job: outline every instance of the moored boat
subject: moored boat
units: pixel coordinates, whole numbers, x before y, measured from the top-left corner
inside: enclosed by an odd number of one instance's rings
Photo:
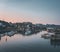
[[[52,35],[55,35],[55,33],[44,33],[46,34],[42,34],[41,37],[46,38],[51,38]]]

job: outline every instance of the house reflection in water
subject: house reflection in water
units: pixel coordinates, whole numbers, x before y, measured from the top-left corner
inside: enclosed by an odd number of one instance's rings
[[[2,38],[2,37],[6,37],[5,38],[6,43],[8,38],[7,39],[7,35],[9,37],[11,37],[18,34],[21,35],[26,36],[28,36],[39,33],[37,32],[35,32],[31,34],[30,33],[26,34],[14,31],[9,31],[11,32],[6,32],[1,34],[0,32],[0,42]],[[28,31],[27,30],[27,32],[28,32]]]

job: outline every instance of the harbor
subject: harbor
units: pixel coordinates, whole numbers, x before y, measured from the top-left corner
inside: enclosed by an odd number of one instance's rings
[[[60,29],[55,28],[57,29],[50,28],[48,29],[47,29],[46,33],[42,34],[41,37],[44,38],[48,38],[54,40],[60,40]]]

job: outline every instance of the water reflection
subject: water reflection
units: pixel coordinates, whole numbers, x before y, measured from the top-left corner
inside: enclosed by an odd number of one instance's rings
[[[55,46],[60,46],[60,40],[53,40],[49,38],[50,39],[45,39],[41,38],[41,34],[45,32],[44,31],[40,32],[38,32],[35,34],[36,33],[25,35],[27,34],[23,34],[18,32],[10,31],[11,32],[6,32],[2,34],[0,34],[0,42],[1,44],[0,45],[0,52],[56,52],[58,49],[59,51],[60,52],[60,47],[55,48],[57,47]],[[3,39],[2,41],[3,37],[5,40],[6,41],[2,43],[1,42],[4,41]]]
[[[27,32],[29,34],[25,34],[27,33],[25,32],[20,33],[22,32],[12,31],[8,31],[10,32],[6,32],[0,33],[0,41],[2,37],[7,36],[11,37],[18,34],[25,36],[30,36],[38,33],[40,32],[35,32],[30,34],[30,33]],[[7,37],[6,40],[7,42]]]
[[[56,40],[54,40],[50,39],[50,44],[55,47],[58,46],[60,46],[60,39]]]
[[[5,35],[5,40],[7,43],[7,36],[10,37],[11,37],[18,34],[23,36],[27,36],[36,35],[40,32],[35,32],[31,34],[26,34],[15,31],[16,32],[13,31],[9,31],[11,32],[5,32],[1,34],[0,35],[0,42],[3,36],[4,37]],[[55,40],[57,39],[51,39],[51,37],[42,37],[40,38],[49,39],[50,40],[50,44],[54,46],[59,46],[60,44],[60,39]],[[40,36],[41,36],[41,35],[40,34]]]
[[[40,38],[44,38],[46,41],[46,39],[50,41],[50,45],[56,47],[56,46],[60,46],[60,34],[54,34],[56,35],[51,34],[53,35],[49,35],[47,36],[45,35]]]

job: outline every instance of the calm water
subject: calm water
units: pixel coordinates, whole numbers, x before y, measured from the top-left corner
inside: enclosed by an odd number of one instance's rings
[[[55,41],[57,42],[52,41],[49,39],[47,39],[41,38],[41,34],[44,32],[39,32],[39,33],[28,36],[24,36],[21,34],[15,34],[15,35],[10,37],[6,35],[7,36],[0,37],[0,52],[60,52],[60,41]]]

